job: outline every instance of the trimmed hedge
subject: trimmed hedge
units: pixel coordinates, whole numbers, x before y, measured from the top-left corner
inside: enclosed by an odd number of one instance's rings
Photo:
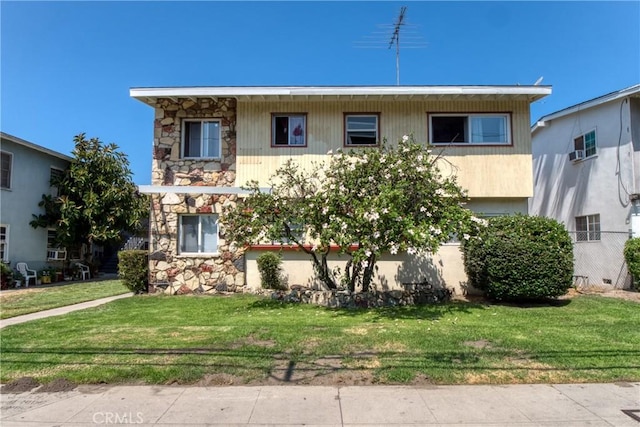
[[[148,252],[143,250],[123,250],[118,253],[118,261],[119,277],[127,288],[131,291],[137,294],[143,293],[148,291],[149,266],[148,261]]]
[[[633,238],[625,241],[624,252],[624,256],[628,269],[629,273],[632,274],[635,288],[639,290],[640,274],[640,238]]]
[[[282,277],[282,267],[281,269],[282,260],[280,256],[273,252],[265,252],[257,257],[257,266],[260,274],[262,287],[268,289],[286,290],[287,288]]]
[[[573,250],[570,236],[563,225],[552,219],[518,214],[513,216],[494,217],[489,219],[488,226],[481,230],[478,236],[474,237],[463,243],[465,269],[471,285],[485,292],[487,296],[495,300],[512,301],[522,301],[555,298],[565,294],[572,285],[573,267]]]

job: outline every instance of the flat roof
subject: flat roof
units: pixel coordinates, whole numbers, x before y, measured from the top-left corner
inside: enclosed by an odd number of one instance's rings
[[[440,86],[197,86],[175,87],[143,87],[130,89],[130,96],[142,102],[150,105],[156,102],[158,98],[168,98],[172,99],[185,98],[189,99],[231,97],[239,100],[264,101],[284,100],[291,101],[295,100],[354,99],[377,99],[384,98],[405,100],[410,99],[454,99],[459,97],[483,99],[493,99],[508,98],[523,99],[533,102],[551,94],[551,86],[534,85],[524,86],[519,85],[503,86],[486,85],[482,86],[456,86],[442,85]]]
[[[58,152],[39,145],[22,139],[6,133],[0,131],[0,136],[2,140],[7,140],[12,142],[29,148],[70,162],[74,159],[68,156]]]

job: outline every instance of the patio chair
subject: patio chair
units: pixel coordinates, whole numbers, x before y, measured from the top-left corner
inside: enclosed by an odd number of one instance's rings
[[[80,263],[76,263],[76,264],[79,269],[81,275],[81,279],[83,280],[91,278],[90,277],[90,268],[86,265]]]
[[[25,278],[25,287],[28,287],[30,279],[33,278],[34,280],[34,285],[37,284],[37,274],[35,270],[29,269],[27,263],[23,262],[20,262],[16,264],[16,268],[21,275]]]

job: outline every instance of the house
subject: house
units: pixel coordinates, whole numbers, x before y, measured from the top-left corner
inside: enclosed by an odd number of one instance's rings
[[[534,195],[530,202],[530,213],[555,219],[563,223],[571,233],[574,243],[575,273],[577,284],[619,288],[628,288],[630,283],[623,256],[624,242],[632,235],[640,237],[640,145],[640,85],[635,85],[561,110],[540,118],[532,128],[532,142],[534,177]]]
[[[50,185],[51,178],[60,174],[67,169],[72,159],[68,156],[8,134],[0,132],[0,150],[1,160],[0,179],[0,256],[3,262],[15,268],[17,262],[26,262],[30,268],[38,270],[44,267],[48,261],[54,261],[65,256],[64,251],[57,251],[54,244],[55,230],[42,228],[35,229],[28,223],[33,219],[32,214],[41,214],[45,211],[38,206],[43,194],[57,194],[57,189]]]
[[[188,87],[132,88],[129,95],[154,109],[153,163],[151,185],[139,187],[141,191],[151,195],[150,258],[151,282],[165,288],[167,292],[207,292],[214,289],[241,289],[261,286],[255,260],[262,251],[283,249],[282,245],[261,245],[245,249],[224,240],[224,225],[217,222],[224,204],[237,203],[243,192],[240,187],[251,179],[266,187],[268,178],[288,159],[293,158],[304,166],[325,159],[330,150],[378,146],[383,139],[393,142],[411,132],[418,141],[427,141],[444,152],[450,169],[444,173],[456,173],[463,188],[467,189],[471,198],[468,207],[482,215],[492,215],[527,212],[527,199],[532,196],[530,104],[552,92],[549,86],[363,86],[307,87]],[[407,254],[389,255],[378,262],[380,269],[374,283],[381,287],[395,288],[401,284],[428,281],[463,293],[466,281],[459,244],[452,242],[430,257],[415,258]],[[291,284],[309,284],[313,273],[311,263],[305,254],[284,247],[284,268]],[[336,256],[333,263],[344,263]]]

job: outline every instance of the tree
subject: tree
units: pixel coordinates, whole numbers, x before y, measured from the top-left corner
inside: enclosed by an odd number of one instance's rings
[[[115,143],[104,144],[97,138],[86,139],[84,133],[74,137],[75,148],[72,153],[73,159],[68,169],[50,185],[58,188],[58,196],[44,195],[39,205],[44,208],[45,214],[33,215],[34,219],[30,223],[34,228],[56,226],[56,243],[69,248],[79,248],[83,244],[105,244],[119,240],[122,231],[134,232],[139,226],[140,220],[148,214],[148,199],[138,192],[136,186],[132,181],[127,155],[119,151]],[[91,260],[90,252],[86,260]]]
[[[405,251],[411,254],[437,251],[440,245],[455,236],[467,239],[481,221],[473,217],[470,211],[462,206],[466,199],[465,192],[458,186],[455,176],[442,176],[437,163],[445,160],[431,152],[426,146],[415,143],[412,137],[404,136],[396,148],[383,143],[382,147],[333,153],[328,164],[315,164],[311,170],[303,170],[294,161],[289,161],[270,178],[271,192],[263,192],[254,181],[246,186],[250,193],[243,203],[226,209],[223,220],[227,239],[243,244],[254,244],[265,240],[290,242],[309,254],[319,278],[329,289],[336,289],[340,284],[355,292],[356,288],[367,291],[373,278],[376,264],[383,252],[394,254]],[[338,253],[348,255],[344,273],[329,270],[327,259],[332,245],[337,247]],[[311,241],[312,245],[305,244],[305,236]]]

